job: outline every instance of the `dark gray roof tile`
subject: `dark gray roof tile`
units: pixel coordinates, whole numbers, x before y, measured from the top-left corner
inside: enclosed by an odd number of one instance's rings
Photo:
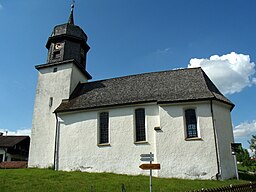
[[[182,69],[158,72],[140,74],[98,81],[84,83],[78,85],[68,101],[62,102],[60,106],[56,110],[56,112],[60,112],[96,108],[117,105],[122,105],[138,103],[153,102],[163,103],[168,102],[176,102],[200,100],[213,99],[219,100],[228,104],[233,108],[234,104],[225,97],[220,92],[204,72],[201,68],[191,68],[189,69]]]
[[[12,147],[17,144],[27,139],[29,140],[31,138],[28,136],[0,136],[0,147]]]

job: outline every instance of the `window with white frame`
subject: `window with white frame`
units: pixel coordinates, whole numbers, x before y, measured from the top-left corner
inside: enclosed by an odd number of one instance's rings
[[[107,112],[101,112],[99,115],[99,144],[105,144],[109,143],[109,113]]]
[[[186,137],[189,138],[193,138],[198,137],[197,124],[197,120],[196,113],[195,109],[187,109],[185,110],[185,114],[186,130]]]
[[[146,141],[146,137],[145,124],[145,110],[144,108],[140,108],[135,110],[135,121],[136,137],[136,142],[142,141]]]

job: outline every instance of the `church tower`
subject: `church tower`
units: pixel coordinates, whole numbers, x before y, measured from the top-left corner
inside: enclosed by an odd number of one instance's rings
[[[74,19],[73,15],[74,5],[72,4],[70,16],[67,23],[55,26],[51,35],[48,39],[46,46],[48,50],[47,63],[35,66],[38,71],[38,79],[34,106],[30,150],[28,167],[51,167],[54,163],[54,157],[56,130],[56,118],[54,113],[55,109],[59,106],[63,99],[68,99],[79,82],[83,83],[86,82],[92,78],[86,70],[86,55],[90,48],[87,43],[87,36],[82,29],[74,24]]]

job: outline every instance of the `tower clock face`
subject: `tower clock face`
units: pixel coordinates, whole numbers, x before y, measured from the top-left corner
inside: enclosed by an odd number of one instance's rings
[[[62,48],[62,44],[61,43],[57,43],[54,45],[54,49],[57,50],[61,49]]]

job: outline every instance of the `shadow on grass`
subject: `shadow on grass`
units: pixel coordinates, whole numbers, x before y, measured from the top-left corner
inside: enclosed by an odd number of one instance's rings
[[[239,179],[248,181],[252,181],[255,182],[256,180],[256,175],[254,175],[242,172],[239,172]]]

